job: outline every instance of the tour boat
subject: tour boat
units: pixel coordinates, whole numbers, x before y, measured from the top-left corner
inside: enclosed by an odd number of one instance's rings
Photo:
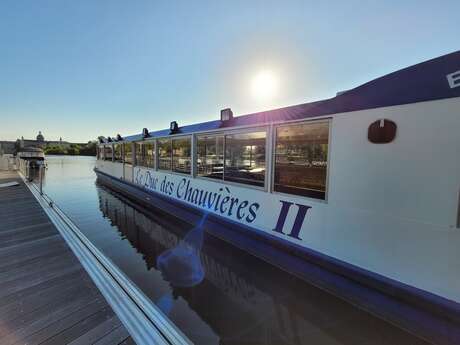
[[[460,336],[460,129],[460,50],[389,74],[324,100],[235,117],[230,109],[223,109],[218,120],[182,126],[173,120],[168,130],[148,131],[145,127],[140,134],[100,139],[95,170],[100,182],[145,205],[195,223],[204,213],[208,214],[205,230],[273,264],[405,328],[426,334],[443,334],[448,341]],[[453,332],[438,326],[440,321],[455,325]]]

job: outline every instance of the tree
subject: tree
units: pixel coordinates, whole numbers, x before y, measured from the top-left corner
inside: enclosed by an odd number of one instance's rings
[[[82,155],[92,156],[96,156],[96,152],[97,144],[95,141],[91,141],[86,144],[86,145],[79,147],[79,154]]]
[[[67,154],[72,155],[79,155],[80,153],[79,146],[77,145],[72,144],[67,151]]]
[[[64,155],[62,154],[67,154],[67,152],[62,146],[58,145],[52,145],[44,148],[44,153],[47,154],[54,155],[52,154],[60,155],[58,154]]]

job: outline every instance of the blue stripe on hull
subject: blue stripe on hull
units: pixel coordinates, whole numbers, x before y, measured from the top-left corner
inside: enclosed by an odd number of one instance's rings
[[[460,344],[460,304],[422,290],[382,276],[310,249],[293,244],[261,231],[214,215],[209,215],[205,228],[207,232],[236,246],[249,253],[345,300],[352,304],[392,323],[435,344]],[[147,207],[158,209],[195,225],[201,218],[203,212],[195,207],[148,190],[129,182],[118,179],[95,169],[100,182]]]

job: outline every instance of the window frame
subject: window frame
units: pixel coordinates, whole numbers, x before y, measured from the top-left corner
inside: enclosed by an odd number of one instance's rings
[[[112,144],[105,144],[101,146],[103,151],[103,158],[100,160],[104,161],[108,161],[113,162],[114,157],[113,146]],[[106,147],[110,147],[111,151],[111,157],[106,157]]]
[[[156,143],[156,147],[155,145],[156,151],[156,165],[157,169],[155,170],[172,173],[172,138],[170,137],[159,137],[155,139]],[[160,160],[159,151],[160,145],[159,141],[164,140],[166,139],[170,141],[170,169],[164,169],[160,168],[160,163],[159,165]]]
[[[331,117],[327,117],[325,118],[305,119],[283,123],[278,123],[273,125],[273,129],[271,153],[272,158],[271,171],[270,192],[273,194],[297,198],[302,198],[312,200],[316,202],[328,203],[329,186],[330,166],[330,160],[332,132],[332,124],[333,122]],[[328,137],[327,160],[325,186],[324,199],[306,195],[296,194],[285,192],[275,190],[275,181],[276,159],[277,130],[277,128],[291,126],[297,124],[314,124],[317,123],[328,123]]]
[[[224,181],[225,151],[225,133],[221,131],[220,132],[204,133],[196,134],[195,139],[195,153],[193,159],[193,164],[195,169],[195,174],[194,178],[198,178],[217,182],[222,182]],[[223,159],[222,166],[223,171],[222,172],[222,179],[220,179],[204,176],[198,174],[198,168],[197,164],[198,156],[198,141],[200,137],[217,137],[219,136],[223,137],[222,138],[222,151],[223,149],[222,155]]]
[[[134,147],[133,142],[125,142],[123,143],[122,144],[122,160],[123,164],[127,165],[134,166],[134,161],[135,159],[133,157],[134,151],[133,153]],[[125,149],[126,145],[131,145],[131,162],[127,162],[126,159],[126,151]]]
[[[183,176],[187,176],[194,177],[195,164],[194,149],[195,142],[194,138],[194,134],[190,133],[191,134],[182,134],[156,137],[153,139],[148,140],[150,141],[154,141],[155,149],[155,168],[149,168],[156,171]],[[190,154],[191,164],[191,168],[190,173],[184,173],[173,170],[173,140],[181,139],[189,137],[191,150]],[[165,139],[170,140],[171,154],[170,159],[171,157],[171,168],[168,170],[159,168],[159,146],[158,141]]]
[[[133,148],[134,154],[134,162],[133,166],[135,167],[138,167],[143,166],[138,164],[139,160],[138,161],[137,149],[138,145],[139,147],[143,144],[142,143],[141,141],[135,141],[133,142],[134,146],[134,150]]]
[[[253,189],[261,191],[269,192],[269,175],[268,170],[272,168],[269,165],[269,159],[270,151],[269,142],[270,124],[265,125],[247,126],[246,127],[230,129],[231,130],[223,130],[221,129],[213,131],[207,131],[196,133],[197,141],[199,136],[214,136],[223,135],[223,167],[224,167],[222,179],[217,179],[204,176],[200,176],[196,175],[194,178],[220,183]],[[261,131],[265,132],[265,166],[266,166],[264,182],[264,186],[260,186],[248,184],[225,180],[225,167],[226,139],[226,135],[241,134],[256,132],[261,132]],[[193,164],[196,164],[197,153],[196,151]]]
[[[191,176],[193,177],[193,174],[195,162],[193,152],[193,147],[194,143],[193,136],[190,134],[186,134],[182,135],[170,136],[171,142],[171,168],[169,171],[171,173],[180,175]],[[190,172],[188,173],[177,171],[174,170],[174,150],[173,141],[176,140],[186,139],[188,138],[189,139],[190,147]],[[169,170],[160,170],[163,171],[167,171]]]
[[[118,163],[124,164],[124,158],[123,147],[124,143],[119,142],[117,143],[113,143],[112,146],[112,162],[117,163]],[[120,149],[120,158],[118,159],[116,159],[115,150],[116,145],[119,145]]]
[[[150,138],[146,140],[140,140],[131,142],[134,144],[133,150],[134,154],[134,162],[133,166],[135,167],[139,167],[148,169],[157,170],[157,150],[156,139],[152,139]],[[136,146],[145,145],[147,144],[153,144],[153,150],[154,156],[152,162],[153,162],[153,166],[152,167],[145,165],[139,165],[138,162],[136,151]],[[146,157],[144,154],[144,158]],[[145,163],[145,159],[144,162],[142,163]]]

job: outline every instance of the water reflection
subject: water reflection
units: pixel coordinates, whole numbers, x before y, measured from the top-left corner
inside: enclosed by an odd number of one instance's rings
[[[426,344],[412,336],[270,265],[203,232],[201,226],[205,219],[195,227],[156,211],[152,212],[101,186],[97,186],[100,209],[116,228],[123,239],[127,239],[135,250],[142,254],[146,271],[159,271],[160,275],[143,275],[145,279],[160,279],[169,284],[169,290],[160,294],[150,291],[145,291],[183,332],[197,344],[391,344]],[[145,285],[145,281],[138,284]]]

